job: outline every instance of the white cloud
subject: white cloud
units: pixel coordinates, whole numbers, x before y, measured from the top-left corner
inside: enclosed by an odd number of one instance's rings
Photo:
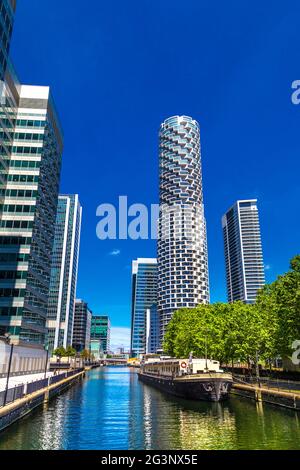
[[[110,349],[113,351],[121,347],[125,347],[125,351],[130,349],[130,335],[131,329],[126,327],[111,327],[111,332]]]
[[[264,266],[264,267],[266,271],[270,270],[271,269],[271,265],[267,264]]]
[[[119,249],[115,249],[108,254],[111,256],[116,256],[120,255],[121,251]]]

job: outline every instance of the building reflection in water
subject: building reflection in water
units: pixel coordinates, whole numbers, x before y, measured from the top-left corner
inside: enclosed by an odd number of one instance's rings
[[[229,449],[300,449],[300,433],[299,420],[296,412],[267,405],[259,406],[253,401],[232,396],[229,401],[222,403],[210,403],[177,399],[154,388],[138,382],[136,371],[131,369],[110,367],[91,371],[84,382],[74,386],[49,403],[47,407],[38,409],[0,434],[0,449],[63,449],[132,450]]]

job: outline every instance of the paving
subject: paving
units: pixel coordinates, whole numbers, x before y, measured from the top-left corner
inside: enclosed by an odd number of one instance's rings
[[[12,388],[18,385],[24,384],[43,379],[45,378],[45,373],[35,373],[37,374],[32,374],[17,376],[10,377],[9,381],[9,385],[8,388]],[[0,392],[4,390],[5,390],[6,386],[7,379],[5,378],[0,378]],[[53,376],[53,372],[47,372],[46,377],[48,377]]]

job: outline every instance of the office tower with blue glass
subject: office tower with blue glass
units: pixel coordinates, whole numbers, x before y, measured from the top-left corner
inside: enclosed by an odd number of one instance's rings
[[[77,279],[81,228],[82,210],[78,195],[74,195],[59,195],[58,202],[55,229],[55,235],[52,256],[50,287],[47,317],[48,339],[47,344],[50,352],[61,346],[66,348],[72,344]]]
[[[264,286],[265,280],[262,248],[257,199],[251,199],[247,200],[238,200],[225,214],[222,218],[222,224],[224,243],[228,302],[242,301],[248,304],[254,304],[256,299],[258,290]]]
[[[209,303],[208,255],[207,250],[206,223],[204,215],[200,141],[200,130],[197,121],[187,116],[173,116],[163,122],[160,129],[160,174],[160,212],[158,224],[158,309],[160,320],[160,340],[162,344],[166,328],[174,312],[178,309],[185,307],[193,308],[202,303]]]
[[[11,70],[5,74],[10,74],[9,86],[10,90],[10,106],[14,111],[14,121],[10,136],[5,136],[5,143],[9,149],[9,155],[4,150],[1,156],[0,252],[0,331],[10,333],[12,342],[19,344],[29,344],[44,347],[46,331],[46,322],[52,251],[60,175],[63,140],[59,122],[49,87],[29,86],[20,85]]]
[[[110,318],[106,315],[93,315],[91,323],[91,346],[96,345],[98,342],[102,351],[106,354],[110,352],[110,339],[111,327]],[[97,347],[99,346],[94,346]]]
[[[90,350],[91,328],[92,312],[89,308],[87,302],[81,299],[76,299],[75,302],[74,323],[73,328],[72,346],[77,352],[81,352],[83,350]]]
[[[153,258],[139,258],[132,262],[132,301],[131,324],[131,353],[134,357],[147,352],[155,352],[158,346],[157,341],[157,327],[158,323],[157,310],[157,260]]]

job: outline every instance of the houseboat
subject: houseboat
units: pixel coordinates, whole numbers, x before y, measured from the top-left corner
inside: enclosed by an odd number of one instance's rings
[[[232,375],[223,371],[220,367],[220,362],[213,360],[192,358],[188,359],[158,358],[153,359],[149,358],[142,362],[138,375],[139,379],[143,382],[175,396],[188,399],[210,401],[218,402],[227,399],[233,382]]]

